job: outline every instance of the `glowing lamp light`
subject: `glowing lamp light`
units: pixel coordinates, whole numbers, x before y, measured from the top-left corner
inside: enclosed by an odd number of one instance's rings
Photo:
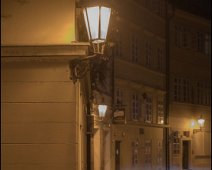
[[[198,123],[200,127],[200,128],[204,127],[205,120],[203,119],[202,114],[198,120]]]
[[[111,8],[106,7],[102,6],[96,6],[94,7],[87,7],[83,9],[83,12],[86,25],[88,35],[89,39],[93,44],[104,43],[106,40],[108,29],[111,12]]]
[[[205,118],[204,120],[202,114],[199,119],[197,121],[200,127],[200,129],[193,129],[193,132],[194,134],[198,132],[203,132],[204,129],[203,129],[205,121]]]
[[[106,113],[107,107],[107,105],[98,105],[99,116],[100,118],[104,118]]]

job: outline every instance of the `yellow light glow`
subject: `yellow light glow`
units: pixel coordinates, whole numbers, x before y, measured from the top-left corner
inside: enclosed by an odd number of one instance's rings
[[[164,122],[164,120],[161,120],[160,123],[163,124]]]
[[[68,44],[69,43],[74,40],[75,40],[75,35],[74,31],[75,29],[73,25],[74,24],[69,24],[71,25],[67,26],[67,29],[68,31],[62,33],[63,35],[63,41]]]

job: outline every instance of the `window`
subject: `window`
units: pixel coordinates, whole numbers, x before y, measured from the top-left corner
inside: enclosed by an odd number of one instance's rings
[[[183,93],[183,102],[189,102],[189,81],[185,79],[181,80],[183,81],[183,85],[182,83],[183,87],[182,86]]]
[[[210,105],[211,101],[211,95],[210,97],[211,91],[211,89],[209,84],[206,84],[206,105]]]
[[[138,40],[136,36],[135,38],[134,34],[131,39],[131,53],[132,59],[131,57],[132,61],[132,62],[137,63],[138,61]]]
[[[146,93],[144,93],[142,94],[141,103],[141,108],[140,119],[142,122],[146,121],[146,115],[147,111],[146,106],[146,97],[147,97]]]
[[[201,100],[203,100],[203,104],[206,105],[207,105],[207,84],[205,83],[203,83],[203,88],[202,86],[203,90],[202,88],[203,92],[203,96],[202,94],[203,99]]]
[[[204,82],[197,82],[197,104],[204,105],[210,105],[211,96],[210,93],[211,95],[210,85],[208,83]]]
[[[197,35],[195,30],[194,29],[191,33],[191,48],[193,49],[197,49]]]
[[[121,59],[122,55],[122,43],[120,35],[120,32],[117,36],[117,38],[115,46],[115,56],[120,57]]]
[[[175,45],[178,47],[182,47],[183,45],[183,40],[187,40],[186,39],[184,35],[186,34],[183,34],[183,27],[181,26],[175,25]]]
[[[151,63],[150,63],[152,52],[152,48],[150,43],[148,42],[146,42],[146,66],[149,67],[150,67]]]
[[[146,101],[146,118],[145,122],[150,123],[152,123],[152,97],[151,96],[147,96]]]
[[[157,163],[158,165],[162,165],[163,163],[163,149],[162,140],[159,140],[157,144],[157,156],[156,160],[157,158]]]
[[[190,96],[190,100],[189,100],[193,105],[195,102],[194,88],[193,83],[190,83],[190,94],[189,92]]]
[[[151,164],[152,162],[152,141],[150,140],[146,140],[145,143],[145,149],[144,153],[145,157],[145,163],[147,164]]]
[[[201,32],[197,32],[197,48],[198,52],[204,52],[204,34]]]
[[[205,49],[204,53],[209,56],[210,56],[211,52],[211,44],[210,37],[208,33],[206,33],[205,36]]]
[[[180,139],[178,138],[174,138],[173,143],[173,154],[175,155],[179,155],[180,153]]]
[[[132,166],[136,166],[134,165],[138,164],[138,141],[134,142],[132,142]]]
[[[184,27],[182,29],[182,41],[183,45],[182,43],[183,47],[188,47],[188,29]]]
[[[158,70],[162,71],[163,67],[163,53],[161,48],[158,48],[157,53],[157,60],[158,60],[157,64]]]
[[[210,84],[206,83],[208,82],[197,81],[193,81],[188,79],[182,78],[174,78],[174,87],[173,96],[173,100],[177,102],[182,102],[195,104],[204,105],[210,105],[210,99],[211,95],[210,90]]]
[[[132,120],[136,120],[136,122],[139,118],[140,112],[140,106],[139,95],[137,93],[133,93],[132,98]]]
[[[157,105],[157,123],[160,124],[164,124],[164,102],[163,98],[158,98]]]
[[[199,82],[197,82],[197,104],[202,104],[202,84]]]
[[[174,81],[174,101],[176,101],[180,102],[182,97],[181,93],[182,89],[181,80],[180,78],[175,78]]]
[[[178,95],[178,86],[177,81],[178,81],[176,77],[174,80],[174,101],[177,101]]]
[[[119,106],[123,105],[123,91],[121,89],[117,89],[116,92],[115,100],[115,104]]]
[[[143,0],[145,1],[141,0],[139,1],[140,0],[135,0],[140,2],[143,4],[144,8],[145,7],[154,13],[160,16],[161,17],[163,17],[165,14],[164,10],[165,12],[164,5],[165,5],[163,1],[159,0]]]
[[[175,39],[174,37],[175,42],[175,46],[180,47],[180,43],[179,34],[179,30],[178,26],[175,25],[175,31],[174,35]]]
[[[197,51],[206,55],[210,56],[211,52],[211,43],[210,34],[200,30],[196,30],[192,28],[190,28],[186,26],[180,26],[183,24],[177,25],[175,25],[174,30],[174,40],[175,46],[180,48],[184,47],[184,48],[197,50]]]

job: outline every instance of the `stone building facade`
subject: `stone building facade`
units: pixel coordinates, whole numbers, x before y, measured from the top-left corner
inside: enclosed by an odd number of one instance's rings
[[[170,98],[169,109],[169,122],[171,130],[171,134],[176,133],[176,137],[171,140],[170,147],[170,164],[173,169],[211,169],[211,165],[210,161],[211,157],[211,93],[211,21],[193,14],[177,9],[176,9],[173,16],[170,20],[170,68],[169,77],[170,81],[169,94]],[[200,128],[197,122],[201,115],[202,115],[205,120],[205,124],[204,129],[200,132],[195,133],[194,129],[198,129]]]
[[[86,36],[85,31],[80,32],[83,26],[77,19],[79,15],[75,0],[15,1],[2,0],[1,77],[1,135],[2,139],[1,168],[5,170],[43,170],[66,169],[81,170],[89,169],[100,170],[131,170],[144,169],[153,170],[176,169],[210,169],[211,114],[210,107],[211,97],[210,68],[211,42],[210,21],[174,8],[164,0],[111,0],[113,11],[110,24],[109,41],[114,42],[114,46],[108,49],[108,55],[112,58],[107,64],[101,63],[104,78],[103,83],[92,81],[96,78],[95,71],[90,70],[84,79],[75,83],[71,79],[70,61],[88,56],[89,44],[81,42],[80,36]],[[109,106],[103,122],[98,116],[97,105],[102,102]],[[199,128],[196,121],[201,113],[205,119],[205,125],[204,130],[195,134],[193,130]],[[90,111],[91,121],[86,118]],[[101,73],[96,81],[101,81]],[[91,97],[96,98],[90,104]],[[48,8],[48,15],[46,11],[46,4]]]
[[[70,0],[54,1],[50,0],[42,1],[33,0],[31,1],[1,1],[1,14],[2,19],[1,28],[1,112],[1,169],[8,170],[49,170],[86,169],[87,164],[86,159],[86,110],[84,96],[82,93],[84,88],[82,84],[78,82],[74,84],[71,79],[70,61],[76,58],[82,58],[88,55],[88,43],[74,43],[75,39],[75,0]]]
[[[152,4],[155,11],[149,10],[149,2],[143,1],[117,1],[119,0],[113,2],[114,8],[118,13],[116,20],[112,26],[115,30],[114,40],[116,44],[113,50],[114,60],[114,107],[124,112],[124,116],[116,116],[116,111],[114,114],[114,123],[112,126],[112,132],[111,132],[113,163],[112,169],[119,170],[124,170],[131,169],[136,170],[141,168],[158,170],[166,169],[167,163],[166,157],[167,157],[166,148],[167,142],[166,137],[168,126],[167,127],[166,106],[166,31],[165,23],[166,12],[165,14],[166,5],[165,1],[157,1],[158,3]]]

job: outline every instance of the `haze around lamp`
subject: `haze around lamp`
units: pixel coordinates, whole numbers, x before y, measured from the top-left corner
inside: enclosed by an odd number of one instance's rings
[[[104,118],[106,113],[107,107],[107,105],[98,105],[99,116],[100,118]]]

